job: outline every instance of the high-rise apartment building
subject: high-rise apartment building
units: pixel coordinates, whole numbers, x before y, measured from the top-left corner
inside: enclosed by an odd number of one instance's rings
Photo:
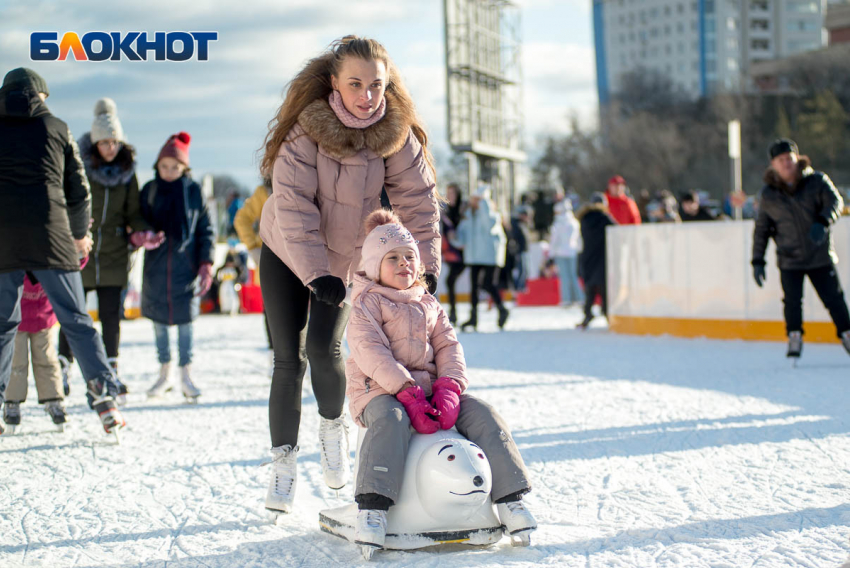
[[[593,9],[597,71],[597,85],[600,104],[607,104],[620,89],[620,79],[625,72],[646,69],[655,70],[669,77],[677,88],[693,97],[706,96],[721,92],[740,92],[747,89],[747,71],[751,63],[784,57],[825,46],[826,36],[823,29],[824,0],[594,0]]]

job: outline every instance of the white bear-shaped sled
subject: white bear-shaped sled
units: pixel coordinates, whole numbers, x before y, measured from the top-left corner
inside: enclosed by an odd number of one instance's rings
[[[499,541],[502,536],[502,527],[490,498],[492,480],[490,464],[482,449],[452,429],[432,434],[412,434],[406,460],[403,480],[397,503],[388,510],[385,548],[406,550],[451,543],[474,545],[488,545]],[[355,523],[358,511],[357,503],[320,511],[319,519],[321,530],[354,542]],[[365,429],[360,429],[357,455],[365,433]],[[356,459],[354,472],[358,471],[359,459]]]

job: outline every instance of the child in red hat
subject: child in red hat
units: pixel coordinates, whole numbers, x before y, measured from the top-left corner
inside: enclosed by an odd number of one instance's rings
[[[190,378],[190,367],[192,356],[192,322],[200,312],[200,299],[209,289],[212,282],[212,266],[214,250],[214,232],[207,207],[199,185],[191,179],[189,172],[189,149],[191,138],[185,131],[169,137],[160,151],[155,166],[157,176],[143,187],[141,194],[141,212],[154,231],[164,233],[165,241],[157,248],[145,251],[141,314],[153,321],[160,366],[159,378],[148,392],[149,397],[160,396],[173,388],[170,378],[171,356],[169,342],[169,326],[178,326],[179,365],[181,370],[181,389],[188,402],[196,402],[200,392]]]

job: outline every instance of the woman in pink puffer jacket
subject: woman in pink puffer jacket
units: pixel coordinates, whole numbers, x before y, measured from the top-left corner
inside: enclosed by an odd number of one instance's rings
[[[359,511],[355,531],[355,542],[382,548],[385,539],[387,510],[398,499],[412,426],[419,433],[429,434],[456,426],[458,431],[483,449],[490,462],[492,473],[492,497],[508,534],[530,533],[537,524],[520,499],[531,489],[528,474],[519,452],[502,417],[486,403],[465,393],[468,383],[463,351],[445,311],[435,297],[427,292],[422,263],[415,239],[392,212],[381,210],[371,214],[366,221],[367,236],[364,242],[361,270],[355,275],[352,312],[347,336],[352,355],[346,363],[347,389],[352,417],[367,430],[359,451],[360,457],[355,490]]]
[[[260,224],[261,240],[260,279],[274,353],[274,368],[269,403],[269,423],[274,460],[265,505],[273,514],[290,512],[296,485],[296,458],[301,409],[301,386],[308,361],[320,418],[319,437],[321,462],[325,483],[336,490],[347,484],[350,468],[347,428],[343,416],[345,381],[341,344],[350,309],[342,302],[359,262],[365,234],[362,221],[379,206],[383,188],[395,210],[417,237],[430,282],[435,286],[440,266],[439,214],[434,172],[425,134],[411,98],[385,49],[376,41],[349,36],[334,43],[330,50],[315,58],[293,79],[267,137],[261,170],[272,179],[272,193],[263,208]]]

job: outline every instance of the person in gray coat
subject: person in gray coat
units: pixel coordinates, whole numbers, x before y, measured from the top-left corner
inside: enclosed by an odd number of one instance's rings
[[[451,243],[457,248],[463,251],[464,261],[471,271],[471,318],[460,326],[463,332],[469,327],[477,329],[477,308],[479,288],[483,287],[491,297],[499,312],[498,323],[500,329],[504,327],[510,313],[504,306],[500,295],[495,285],[494,278],[496,267],[504,267],[507,241],[503,228],[501,216],[490,199],[490,189],[486,184],[480,184],[470,197],[469,206],[456,231],[455,238]]]
[[[786,139],[775,140],[769,149],[771,164],[765,174],[760,208],[754,231],[752,259],[755,281],[760,288],[766,278],[764,254],[770,237],[775,240],[784,298],[784,314],[789,341],[787,357],[799,358],[802,350],[802,301],[804,278],[808,277],[831,316],[843,346],[850,354],[850,316],[835,266],[838,260],[833,243],[831,228],[839,219],[843,206],[843,200],[827,175],[812,168],[808,157],[799,155],[796,143]]]

